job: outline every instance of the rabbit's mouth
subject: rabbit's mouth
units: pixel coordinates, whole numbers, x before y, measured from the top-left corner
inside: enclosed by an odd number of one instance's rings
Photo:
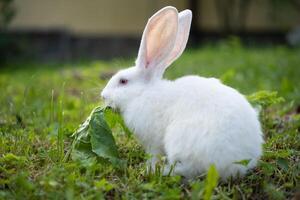
[[[120,115],[120,110],[118,108],[109,106],[106,106],[106,108],[111,110],[116,113],[119,113]]]
[[[119,109],[114,103],[109,101],[105,101],[105,107],[114,111],[115,112],[119,113]]]

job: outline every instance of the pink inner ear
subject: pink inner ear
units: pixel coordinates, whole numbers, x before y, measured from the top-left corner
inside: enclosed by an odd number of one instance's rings
[[[170,51],[173,47],[177,32],[177,25],[178,21],[177,13],[175,12],[167,12],[169,13],[164,13],[164,15],[160,17],[154,18],[151,20],[150,24],[148,24],[146,36],[146,63],[145,67],[147,68],[151,65],[155,65],[159,63],[163,62],[164,58],[170,53]]]

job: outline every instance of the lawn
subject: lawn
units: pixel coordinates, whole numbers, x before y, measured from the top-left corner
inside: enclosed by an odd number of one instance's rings
[[[90,159],[75,161],[63,158],[71,146],[71,135],[86,118],[94,107],[102,104],[99,93],[111,75],[120,68],[129,66],[133,63],[133,59],[117,59],[109,61],[85,61],[74,63],[23,63],[7,64],[0,69],[0,199],[126,199],[196,199],[203,198],[210,181],[203,176],[188,181],[178,176],[170,177],[161,175],[158,170],[153,173],[146,173],[146,166],[145,162],[148,157],[134,137],[127,134],[118,126],[113,127],[113,131],[119,150],[121,158],[126,161],[123,167],[115,167],[105,160]],[[284,46],[256,47],[244,47],[238,42],[233,40],[215,45],[209,45],[196,49],[187,50],[182,57],[169,68],[165,76],[172,79],[189,74],[196,74],[207,77],[212,76],[219,78],[225,83],[237,89],[247,96],[253,94],[250,98],[254,104],[261,106],[261,120],[263,124],[265,141],[264,154],[257,168],[249,172],[246,177],[235,180],[231,180],[226,183],[220,182],[213,190],[212,199],[281,199],[292,198],[300,189],[300,49],[292,49]],[[276,97],[275,93],[255,93],[262,90],[278,92]]]

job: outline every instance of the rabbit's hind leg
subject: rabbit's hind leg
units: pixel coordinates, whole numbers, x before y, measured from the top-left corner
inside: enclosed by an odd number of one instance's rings
[[[194,131],[195,131],[194,126],[186,126],[186,123],[178,123],[172,125],[168,127],[164,140],[164,146],[166,154],[167,160],[167,165],[165,166],[164,173],[165,175],[172,174],[181,175],[185,177],[192,177],[204,171],[203,168],[198,161],[201,156],[196,154],[197,149],[194,147],[198,146],[197,144],[197,136]]]

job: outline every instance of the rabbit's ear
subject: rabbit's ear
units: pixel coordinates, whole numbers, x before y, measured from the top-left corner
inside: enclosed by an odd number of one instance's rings
[[[168,6],[160,10],[156,13],[149,19],[144,31],[143,34],[136,64],[140,68],[144,71],[149,75],[153,76],[153,74],[157,74],[154,76],[161,76],[166,67],[166,63],[168,60],[169,55],[173,48],[176,40],[177,31],[178,27],[178,13],[175,7]]]
[[[168,62],[167,60],[166,67],[167,67],[181,55],[185,48],[189,37],[190,30],[192,18],[192,14],[191,10],[185,10],[179,13],[179,20],[178,31],[175,44],[171,52],[168,57]]]

